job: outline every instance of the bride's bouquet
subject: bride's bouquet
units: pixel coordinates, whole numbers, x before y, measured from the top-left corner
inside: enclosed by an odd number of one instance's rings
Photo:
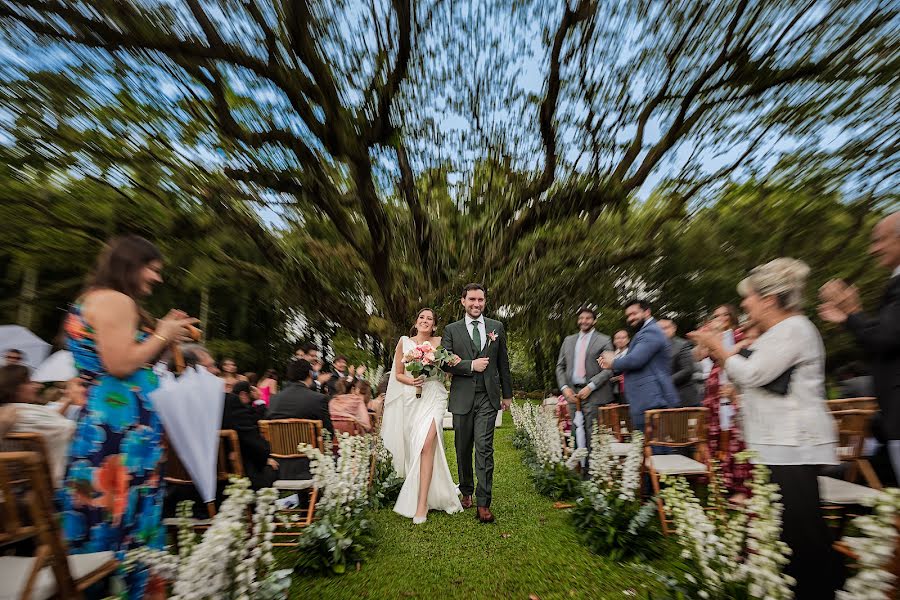
[[[428,378],[443,373],[441,369],[444,365],[453,365],[460,361],[458,357],[442,346],[434,347],[428,342],[416,346],[404,355],[403,362],[406,369],[416,378],[424,374]],[[416,386],[416,397],[422,397],[422,388]]]

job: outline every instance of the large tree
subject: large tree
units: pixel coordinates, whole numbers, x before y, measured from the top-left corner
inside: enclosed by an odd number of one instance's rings
[[[885,143],[897,122],[897,4],[871,1],[655,2],[651,0],[479,2],[257,0],[181,1],[7,0],[0,8],[6,40],[26,57],[10,68],[19,79],[48,70],[66,76],[74,88],[89,89],[92,101],[128,123],[132,106],[119,98],[123,87],[162,118],[123,131],[126,148],[161,143],[201,167],[208,176],[194,182],[192,192],[212,204],[225,186],[260,205],[280,209],[297,238],[268,244],[259,220],[227,203],[220,213],[259,241],[272,264],[306,265],[294,272],[310,297],[333,294],[335,304],[319,308],[324,318],[386,337],[396,333],[420,302],[446,301],[465,278],[498,283],[494,299],[513,315],[545,308],[528,297],[537,259],[547,252],[562,254],[562,271],[579,283],[651,255],[667,228],[732,176],[767,170],[778,152],[802,148],[822,164],[846,164],[848,179],[880,182],[859,193],[883,194],[896,179],[895,144]],[[50,143],[63,138],[95,161],[98,150],[74,118],[39,132]],[[628,204],[656,189],[652,206],[631,211]],[[564,255],[574,245],[591,255]]]

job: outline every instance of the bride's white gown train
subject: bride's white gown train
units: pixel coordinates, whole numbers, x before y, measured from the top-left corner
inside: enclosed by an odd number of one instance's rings
[[[442,381],[427,380],[422,389],[422,396],[417,399],[414,387],[405,385],[397,381],[393,367],[384,406],[382,435],[385,446],[391,453],[394,467],[398,474],[406,477],[393,511],[407,518],[412,518],[416,515],[420,485],[420,467],[422,448],[432,425],[436,433],[433,474],[427,497],[428,509],[454,513],[462,511],[457,487],[452,478],[444,450],[442,425],[448,402],[448,393]],[[414,341],[404,336],[402,340],[404,354],[416,346]]]

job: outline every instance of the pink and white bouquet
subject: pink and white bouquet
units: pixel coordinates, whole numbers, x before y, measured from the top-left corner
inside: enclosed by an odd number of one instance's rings
[[[403,358],[403,363],[407,371],[411,373],[413,377],[417,378],[423,375],[430,377],[442,374],[441,368],[445,365],[455,365],[460,359],[442,346],[433,347],[428,341],[418,345],[406,353]],[[421,387],[416,387],[416,396],[421,398],[422,392]]]

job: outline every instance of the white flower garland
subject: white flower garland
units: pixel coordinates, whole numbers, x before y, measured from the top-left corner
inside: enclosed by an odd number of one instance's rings
[[[539,406],[528,403],[512,404],[511,409],[514,424],[517,430],[523,433],[529,440],[532,446],[539,464],[546,468],[551,469],[559,464],[573,463],[570,468],[574,468],[574,461],[566,461],[563,449],[566,445],[564,437],[557,424],[556,418],[545,411]],[[574,443],[574,435],[570,442],[570,456],[576,456],[576,450],[571,447]],[[584,453],[578,453],[577,460],[584,458]]]
[[[837,593],[837,600],[887,600],[892,598],[897,577],[888,570],[897,550],[898,534],[896,521],[900,512],[900,489],[892,488],[881,491],[875,498],[867,500],[866,505],[873,507],[872,514],[855,518],[852,522],[860,531],[861,537],[845,538],[845,542],[856,555],[859,568],[856,574],[846,581],[844,589]]]
[[[181,600],[211,600],[215,599],[264,600],[281,596],[290,585],[291,570],[269,571],[273,562],[271,538],[277,489],[265,489],[255,493],[249,489],[250,483],[247,478],[233,479],[225,491],[227,498],[198,543],[190,518],[193,503],[183,503],[178,507],[179,527],[179,551],[177,555],[168,550],[135,549],[127,553],[124,563],[126,571],[140,566],[172,583],[173,593],[171,598]],[[256,504],[252,531],[248,530],[246,519],[247,508],[254,500]]]
[[[790,549],[780,540],[782,507],[777,485],[770,482],[768,468],[763,465],[754,465],[750,500],[733,515],[729,515],[721,508],[720,483],[718,479],[710,487],[712,514],[703,508],[684,477],[662,478],[668,485],[660,493],[667,513],[671,516],[678,542],[682,549],[682,558],[691,560],[698,570],[701,580],[689,579],[707,599],[720,597],[726,583],[744,583],[750,597],[762,600],[790,600],[793,596],[792,587],[796,581],[783,573],[783,568],[789,561]]]

